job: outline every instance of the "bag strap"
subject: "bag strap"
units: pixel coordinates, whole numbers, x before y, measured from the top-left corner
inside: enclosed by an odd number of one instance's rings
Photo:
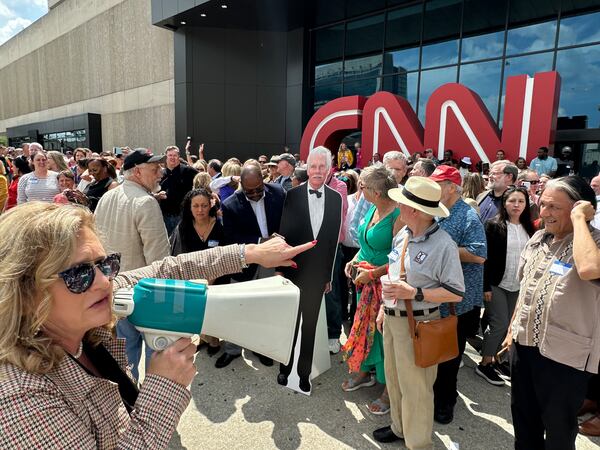
[[[411,337],[411,338],[415,338],[415,332],[416,324],[413,313],[412,300],[404,300],[405,304]],[[407,282],[406,281],[405,256],[409,240],[409,235],[407,234],[404,241],[400,258],[401,265],[400,268],[400,280]]]
[[[405,300],[405,304],[411,337],[415,337],[416,335],[415,330],[416,326],[416,322],[414,318],[412,300]],[[401,255],[401,262],[400,279],[406,282],[406,275],[404,259],[408,243],[408,234],[404,242]],[[455,306],[453,302],[448,303],[450,315],[456,315]]]

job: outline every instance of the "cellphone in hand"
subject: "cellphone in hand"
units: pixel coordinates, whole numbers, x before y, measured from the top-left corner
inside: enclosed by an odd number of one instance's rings
[[[351,275],[351,279],[354,280],[356,279],[358,273],[357,266],[353,264],[354,265],[351,265],[350,273]]]

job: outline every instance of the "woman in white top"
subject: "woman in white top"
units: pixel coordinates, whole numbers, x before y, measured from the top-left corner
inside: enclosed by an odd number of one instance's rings
[[[46,153],[42,151],[36,153],[33,159],[33,172],[23,175],[19,181],[17,193],[17,204],[33,201],[39,201],[52,202],[55,195],[60,192],[57,180],[57,173],[48,169],[48,159]]]
[[[483,360],[475,369],[476,373],[493,385],[504,385],[504,381],[498,374],[494,365],[494,358],[505,336],[518,298],[520,285],[518,275],[518,270],[521,253],[530,237],[535,231],[531,218],[528,192],[525,188],[512,186],[504,193],[501,207],[497,215],[485,224],[489,256],[484,265],[484,295],[486,311],[490,327],[484,332],[484,339],[482,351]]]

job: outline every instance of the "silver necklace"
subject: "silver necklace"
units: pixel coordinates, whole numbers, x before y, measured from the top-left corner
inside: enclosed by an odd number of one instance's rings
[[[84,343],[80,342],[77,352],[74,354],[72,354],[73,358],[78,359],[81,357],[83,349],[83,344]]]

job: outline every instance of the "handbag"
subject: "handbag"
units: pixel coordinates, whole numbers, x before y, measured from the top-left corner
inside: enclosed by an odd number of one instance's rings
[[[406,308],[408,321],[414,350],[415,365],[422,368],[426,368],[437,364],[451,360],[457,357],[459,353],[458,345],[457,328],[458,320],[453,302],[449,304],[450,314],[448,317],[432,320],[418,321],[414,320],[412,300],[404,300]],[[408,243],[408,236],[406,236],[401,255],[401,266],[400,279],[406,282],[406,276],[404,259]]]

